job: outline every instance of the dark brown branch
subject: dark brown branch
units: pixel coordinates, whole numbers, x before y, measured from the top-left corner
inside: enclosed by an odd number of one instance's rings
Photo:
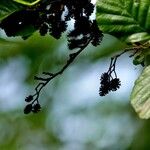
[[[69,55],[69,58],[66,63],[59,71],[55,73],[43,72],[43,75],[47,75],[49,77],[46,77],[42,78],[44,77],[39,77],[35,76],[35,80],[39,80],[40,81],[39,83],[35,88],[35,94],[33,95],[34,99],[32,102],[32,104],[36,102],[38,103],[38,98],[39,100],[40,93],[42,90],[48,83],[59,75],[61,75],[73,62],[80,53],[87,47],[91,40],[91,38],[89,38],[87,42],[84,46],[80,47],[80,49],[76,52]]]
[[[109,75],[110,73],[110,77],[112,77],[111,74],[114,73],[114,74],[117,79],[116,68],[116,64],[119,57],[127,52],[132,51],[133,51],[133,55],[132,53],[129,57],[133,57],[139,52],[142,50],[147,49],[149,47],[149,43],[147,42],[139,45],[134,45],[133,47],[129,47],[122,50],[122,52],[112,57],[111,56],[111,60],[109,68],[107,72]]]

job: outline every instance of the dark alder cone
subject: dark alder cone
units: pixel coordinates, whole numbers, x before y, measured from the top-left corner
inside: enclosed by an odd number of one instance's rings
[[[60,22],[56,22],[52,24],[51,23],[50,34],[50,35],[57,39],[59,39],[64,31],[66,30],[67,26],[65,21],[58,21]]]
[[[32,110],[32,104],[30,104],[26,105],[26,107],[24,109],[24,114],[29,114]]]
[[[111,91],[115,91],[120,88],[121,83],[119,79],[120,78],[111,79],[110,81],[110,78],[112,78],[110,73],[106,72],[102,74],[100,79],[100,83],[99,94],[100,96],[104,96],[110,92]]]
[[[8,37],[9,36],[22,36],[23,39],[27,39],[34,31],[39,30],[40,35],[44,36],[48,33],[49,34],[55,38],[58,39],[63,35],[61,34],[67,30],[67,21],[71,19],[71,18],[75,20],[74,29],[69,33],[67,37],[68,39],[68,47],[71,49],[85,47],[91,42],[94,46],[97,46],[101,41],[103,36],[101,31],[99,29],[95,20],[93,21],[89,19],[89,18],[92,13],[94,9],[94,5],[91,2],[91,0],[73,0],[45,1],[46,0],[42,1],[37,5],[31,7],[27,7],[19,11],[13,13],[4,19],[2,21],[0,24],[0,28],[4,29]],[[32,32],[28,34],[24,33],[24,31],[29,31],[29,26]],[[80,39],[78,39],[78,35],[79,36],[83,37]],[[63,13],[66,8],[67,12]]]
[[[99,94],[100,96],[104,96],[109,93],[110,89],[110,83],[109,82],[106,84],[101,85],[100,89],[99,90]]]
[[[44,23],[43,23],[40,28],[39,31],[41,36],[43,36],[47,34],[49,26],[48,28],[48,24]]]
[[[71,31],[68,35],[68,37],[76,37],[82,34],[85,35],[89,34],[91,29],[91,23],[93,23],[89,20],[90,19],[85,16],[81,16],[83,17],[78,17],[76,21],[75,22],[75,26],[74,24],[75,28],[75,29]]]
[[[32,112],[34,113],[38,113],[41,109],[41,107],[39,103],[38,103],[34,105],[33,106]]]
[[[109,93],[110,89],[110,75],[106,72],[102,74],[100,79],[100,83],[101,85],[99,90],[99,94],[100,96],[104,96]]]
[[[101,43],[103,36],[102,32],[100,33],[95,34],[95,35],[92,40],[92,42],[91,42],[93,46],[97,46]]]
[[[113,91],[115,91],[120,88],[121,84],[120,80],[118,79],[120,78],[114,78],[116,79],[112,79],[110,82],[110,89]]]
[[[91,30],[91,36],[93,37],[92,42],[91,42],[93,46],[98,46],[101,42],[103,38],[103,34],[101,30],[99,30],[99,28],[97,24],[96,20],[93,20],[92,27],[91,28],[92,32]]]
[[[102,74],[100,80],[100,84],[107,84],[110,80],[110,75],[106,72]]]
[[[31,102],[33,100],[33,96],[31,95],[29,95],[29,96],[25,98],[26,103],[27,102]]]
[[[87,3],[84,8],[84,13],[88,16],[89,16],[93,13],[94,9],[94,5],[91,3]]]

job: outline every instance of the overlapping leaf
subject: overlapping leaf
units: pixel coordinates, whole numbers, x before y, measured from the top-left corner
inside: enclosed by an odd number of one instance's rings
[[[100,27],[103,32],[113,35],[118,38],[121,38],[122,40],[126,40],[127,43],[146,41],[150,40],[150,0],[139,0],[141,1],[133,0],[98,0],[97,5],[97,20]]]
[[[138,114],[140,118],[146,119],[150,118],[150,66],[147,66],[144,70],[140,77],[136,80],[134,88],[131,95],[131,103],[135,110]]]
[[[19,10],[23,8],[24,6],[20,4],[15,2],[12,0],[0,0],[0,21],[4,18],[8,16],[14,12]]]

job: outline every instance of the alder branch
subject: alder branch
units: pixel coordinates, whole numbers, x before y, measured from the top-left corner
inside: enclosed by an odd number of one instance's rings
[[[32,101],[31,99],[32,103],[31,102],[32,106],[35,102],[39,104],[39,97],[42,90],[49,82],[58,76],[62,74],[63,74],[64,71],[73,63],[76,58],[87,46],[90,43],[91,39],[92,38],[89,38],[86,43],[82,46],[80,48],[77,52],[71,53],[69,56],[69,58],[66,63],[59,71],[55,73],[43,72],[44,77],[37,77],[36,75],[34,79],[39,81],[38,85],[35,88],[35,92],[33,95],[29,95],[32,96]],[[115,73],[115,77],[117,77],[115,70],[116,62],[119,57],[125,53],[129,51],[134,51],[134,52],[133,56],[134,55],[139,51],[139,49],[143,48],[143,46],[133,46],[135,47],[126,48],[119,54],[118,54],[115,56],[111,58],[111,62],[108,72],[110,75],[113,71]]]
[[[55,78],[63,73],[74,61],[79,54],[87,47],[91,40],[91,38],[89,38],[87,42],[86,42],[84,46],[80,47],[80,49],[76,52],[70,54],[69,57],[69,58],[66,63],[59,71],[55,73],[43,72],[43,76],[44,75],[49,77],[37,77],[36,75],[34,79],[40,81],[38,85],[35,88],[35,94],[33,95],[34,99],[32,102],[32,104],[36,102],[39,103],[39,97],[42,90],[49,82]]]
[[[99,93],[100,96],[104,96],[108,94],[110,92],[115,91],[119,89],[121,85],[121,81],[120,80],[117,76],[116,69],[116,63],[119,57],[127,52],[132,51],[133,51],[133,54],[128,57],[132,57],[134,56],[139,52],[142,50],[147,48],[148,47],[144,44],[142,45],[138,45],[131,47],[126,48],[122,50],[122,52],[112,57],[111,56],[111,60],[108,71],[103,73],[100,78],[100,82]]]
[[[114,69],[118,58],[127,52],[132,51],[134,51],[132,52],[134,53],[129,56],[130,58],[135,56],[140,50],[143,50],[149,48],[150,44],[149,46],[149,42],[145,42],[145,43],[131,47],[126,48],[122,50],[122,52],[112,57],[111,58],[110,68],[114,67]]]

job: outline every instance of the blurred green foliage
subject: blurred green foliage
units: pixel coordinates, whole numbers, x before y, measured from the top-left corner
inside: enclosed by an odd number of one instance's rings
[[[22,107],[16,103],[16,107],[11,110],[7,109],[0,112],[0,131],[1,135],[0,142],[0,150],[50,150],[48,149],[56,150],[124,150],[136,150],[140,148],[140,150],[149,150],[150,148],[149,140],[150,136],[149,127],[149,121],[143,121],[138,118],[129,104],[125,99],[118,96],[118,99],[123,99],[120,101],[116,101],[111,97],[107,97],[102,102],[99,97],[93,104],[88,103],[91,99],[86,99],[87,103],[83,105],[79,103],[78,105],[71,105],[70,102],[73,97],[67,97],[66,85],[77,81],[77,75],[79,78],[84,69],[88,67],[92,64],[98,63],[101,59],[119,50],[125,46],[116,39],[106,34],[102,45],[96,48],[90,46],[85,50],[68,70],[59,78],[55,79],[44,91],[40,99],[43,107],[41,112],[35,115],[32,114],[27,116],[23,114],[23,106],[24,108],[23,100],[24,96],[20,97],[20,101],[22,101]],[[24,41],[19,38],[13,39],[8,39],[1,35],[0,49],[1,67],[7,64],[7,60],[16,59],[19,57],[24,58],[27,63],[27,67],[25,79],[22,88],[27,88],[32,91],[35,83],[33,80],[34,75],[43,73],[41,71],[57,71],[65,62],[68,57],[69,52],[66,45],[66,41],[64,39],[57,41],[49,36],[44,37],[40,37],[38,33],[36,33],[31,37],[28,40]],[[72,73],[71,68],[75,66],[76,71]],[[63,94],[63,98],[61,94],[61,90]]]

